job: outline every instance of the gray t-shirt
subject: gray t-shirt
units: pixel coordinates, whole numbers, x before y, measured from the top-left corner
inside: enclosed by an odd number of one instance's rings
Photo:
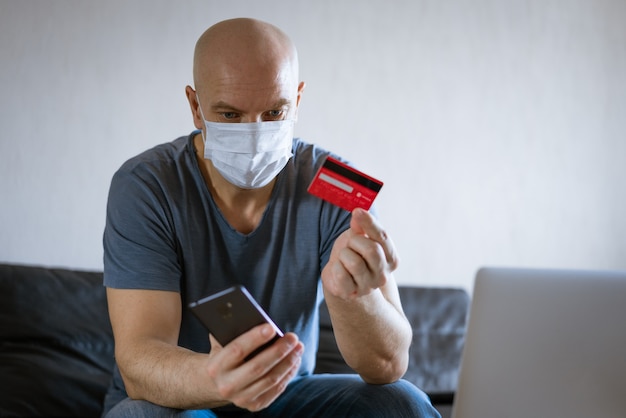
[[[318,337],[318,306],[322,298],[320,274],[329,257],[334,240],[349,227],[350,214],[309,194],[306,189],[328,152],[295,138],[293,144],[293,156],[279,175],[268,205],[259,226],[250,234],[241,234],[229,225],[217,207],[200,172],[193,143],[195,133],[151,149],[126,162],[114,175],[110,189],[104,238],[104,283],[106,287],[176,291],[181,294],[183,311],[179,345],[200,352],[209,352],[207,332],[187,308],[188,303],[235,284],[243,284],[283,331],[296,333],[306,346],[299,374],[313,373]]]

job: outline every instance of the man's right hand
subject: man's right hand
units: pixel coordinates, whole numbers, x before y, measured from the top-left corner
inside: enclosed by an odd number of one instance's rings
[[[252,411],[256,411],[266,408],[284,391],[287,385],[298,372],[304,347],[295,334],[288,333],[248,361],[244,360],[259,347],[273,339],[276,333],[270,325],[265,324],[256,327],[240,336],[223,347],[210,335],[211,349],[208,360],[207,371],[209,377],[213,382],[220,396],[239,407]]]
[[[248,361],[243,361],[256,349],[274,338],[274,330],[269,326],[259,326],[243,334],[222,348],[213,338],[211,354],[194,352],[178,345],[182,308],[180,293],[164,291],[107,288],[107,297],[116,346],[115,355],[128,394],[131,399],[142,399],[167,407],[179,409],[209,409],[233,403],[238,406],[253,411],[265,408],[282,393],[289,382],[298,372],[304,347],[295,334],[288,333]]]

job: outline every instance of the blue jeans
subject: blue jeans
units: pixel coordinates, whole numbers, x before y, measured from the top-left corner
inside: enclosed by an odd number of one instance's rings
[[[294,417],[302,418],[325,417],[426,418],[440,418],[439,414],[433,407],[428,397],[420,390],[410,383],[404,380],[385,385],[371,385],[364,382],[356,375],[333,375],[328,374],[297,377],[290,383],[284,393],[265,409],[255,413],[232,407],[219,408],[212,410],[202,410],[184,411],[163,407],[144,401],[124,400],[111,409],[105,418],[225,418],[230,417],[237,418],[250,417],[261,418]]]

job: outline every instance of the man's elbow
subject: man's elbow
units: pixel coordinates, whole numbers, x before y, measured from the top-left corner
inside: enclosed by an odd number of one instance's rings
[[[401,358],[396,357],[388,359],[380,359],[373,368],[371,363],[368,368],[364,368],[360,372],[357,368],[357,372],[366,383],[370,384],[381,385],[395,382],[401,379],[405,374],[408,368],[408,355]]]
[[[120,373],[122,380],[124,384],[124,388],[129,398],[133,400],[143,400],[146,398],[143,396],[141,384],[140,386],[137,381],[124,372],[121,366],[120,369]]]

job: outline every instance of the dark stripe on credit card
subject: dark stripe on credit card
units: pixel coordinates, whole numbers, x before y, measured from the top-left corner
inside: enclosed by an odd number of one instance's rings
[[[337,163],[333,161],[329,158],[327,158],[323,165],[326,168],[336,173],[361,185],[367,188],[376,192],[380,191],[382,187],[382,183],[371,180],[363,175],[356,172]]]

